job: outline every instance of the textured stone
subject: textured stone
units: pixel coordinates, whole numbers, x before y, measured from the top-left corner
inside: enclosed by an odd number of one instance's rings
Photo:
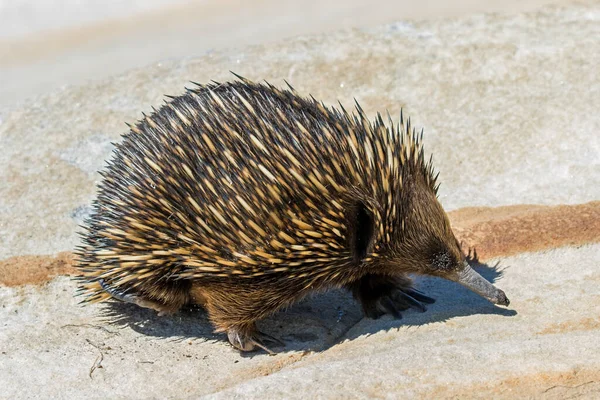
[[[597,235],[600,192],[600,82],[596,76],[600,62],[600,3],[582,2],[566,7],[551,7],[522,15],[481,15],[427,22],[400,22],[373,29],[342,31],[320,36],[302,37],[270,45],[213,53],[202,58],[178,60],[128,72],[103,81],[57,91],[17,107],[0,109],[0,256],[2,272],[15,263],[46,266],[39,270],[50,275],[68,270],[68,253],[50,259],[31,256],[70,251],[77,242],[77,225],[87,216],[101,167],[126,125],[162,101],[162,94],[179,94],[188,80],[232,79],[227,70],[280,84],[285,77],[300,91],[334,104],[337,98],[350,108],[354,96],[370,114],[388,109],[395,116],[402,106],[417,126],[425,124],[425,143],[441,173],[441,199],[446,208],[515,206],[503,214],[498,208],[484,209],[460,232],[468,243],[482,247],[480,272],[508,293],[511,308],[497,308],[451,282],[419,278],[417,286],[438,299],[425,314],[408,311],[401,321],[363,319],[359,308],[347,293],[335,291],[312,298],[264,321],[260,328],[287,341],[287,350],[273,357],[262,354],[240,355],[213,332],[204,314],[198,309],[159,319],[154,312],[125,305],[81,307],[74,296],[75,283],[63,276],[40,286],[0,286],[0,398],[200,397],[305,398],[308,393],[320,398],[475,397],[598,397],[600,377],[600,247]],[[565,204],[584,203],[570,219]],[[551,210],[522,204],[562,205]],[[462,209],[453,214],[458,220],[471,211]],[[43,274],[30,279],[41,283],[48,278]]]
[[[155,312],[127,305],[81,307],[72,295],[76,285],[66,277],[55,279],[40,289],[33,286],[0,287],[2,326],[0,337],[0,398],[92,397],[179,398],[212,394],[217,398],[305,398],[307,393],[320,398],[397,398],[401,396],[479,398],[541,397],[551,394],[558,398],[575,393],[592,398],[598,395],[600,376],[600,272],[600,244],[577,248],[565,248],[504,258],[478,268],[488,279],[493,280],[511,297],[510,309],[496,307],[455,284],[435,279],[419,279],[418,287],[438,299],[426,313],[407,311],[401,321],[385,316],[378,320],[363,319],[359,308],[347,293],[335,291],[312,298],[262,322],[261,328],[286,340],[286,350],[275,356],[256,354],[242,356],[228,345],[224,336],[213,334],[203,311],[192,310],[169,317],[157,317]],[[89,372],[98,362],[102,367]]]
[[[79,85],[165,60],[174,60],[204,55],[218,49],[269,43],[294,36],[334,31],[345,28],[374,26],[400,19],[428,19],[463,15],[482,11],[510,13],[534,9],[549,3],[569,3],[569,0],[436,0],[424,2],[415,2],[411,0],[338,0],[324,2],[320,0],[263,0],[250,2],[214,0],[153,0],[126,2],[119,1],[101,2],[90,0],[14,0],[0,2],[0,106],[26,100],[36,94],[45,94],[67,85]]]

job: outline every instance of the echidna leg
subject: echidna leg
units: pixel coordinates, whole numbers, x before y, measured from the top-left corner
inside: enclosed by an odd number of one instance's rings
[[[226,332],[230,343],[235,348],[243,352],[249,352],[257,349],[262,349],[270,354],[276,353],[271,350],[271,346],[275,347],[286,346],[283,342],[276,338],[257,330],[256,322],[275,312],[277,308],[267,306],[263,299],[270,296],[267,292],[254,293],[246,287],[238,286],[238,291],[232,291],[230,286],[218,285],[205,285],[203,286],[193,286],[191,292],[193,301],[201,303],[206,310],[217,332]]]
[[[158,316],[168,316],[174,314],[180,309],[177,307],[168,306],[158,302],[146,299],[139,298],[135,300],[135,304],[141,307],[148,308],[155,310],[158,314]]]
[[[103,279],[99,279],[99,283],[103,290],[109,294],[112,297],[123,302],[135,304],[141,307],[156,310],[159,316],[163,316],[170,315],[178,311],[181,305],[179,304],[165,304],[133,294],[124,292],[108,285]]]
[[[269,348],[270,345],[280,346],[284,346],[283,342],[276,338],[257,330],[255,324],[242,327],[238,326],[229,328],[227,331],[228,340],[234,347],[241,351],[252,351],[259,348],[272,355],[276,353]]]
[[[401,311],[405,310],[412,307],[422,312],[426,312],[426,306],[423,304],[431,304],[436,301],[432,298],[427,296],[413,288],[411,280],[405,276],[389,276],[373,274],[368,274],[348,287],[353,293],[355,298],[360,302],[367,317],[376,319],[388,313],[398,319],[402,318]]]

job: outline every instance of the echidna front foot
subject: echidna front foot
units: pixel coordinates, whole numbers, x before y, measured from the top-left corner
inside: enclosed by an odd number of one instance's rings
[[[392,277],[388,276],[372,274],[368,274],[350,286],[355,298],[361,302],[365,315],[370,318],[376,319],[385,314],[390,314],[398,319],[402,318],[401,312],[412,307],[422,312],[427,310],[425,304],[431,304],[435,302],[435,299],[429,297],[412,287],[412,283],[407,277],[401,276]]]
[[[248,352],[253,351],[259,348],[272,355],[276,354],[276,352],[272,351],[268,346],[274,345],[276,347],[282,347],[285,345],[281,340],[257,330],[254,324],[249,327],[236,327],[228,329],[227,334],[229,342],[237,349],[243,352]]]

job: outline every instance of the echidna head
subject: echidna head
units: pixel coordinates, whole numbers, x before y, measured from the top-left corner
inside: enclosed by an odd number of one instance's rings
[[[418,182],[409,189],[402,200],[403,215],[401,220],[392,222],[402,225],[393,229],[395,233],[386,246],[381,246],[382,258],[393,268],[398,268],[406,272],[440,277],[457,282],[475,292],[495,304],[508,305],[509,301],[503,291],[496,288],[468,265],[459,244],[452,231],[448,217],[438,200],[435,191],[426,185],[422,185]]]

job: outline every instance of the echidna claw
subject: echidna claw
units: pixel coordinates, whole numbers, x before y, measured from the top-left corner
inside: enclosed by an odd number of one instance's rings
[[[250,330],[249,329],[241,330],[243,329],[230,328],[227,333],[230,343],[239,350],[245,352],[253,351],[259,348],[274,356],[277,353],[270,349],[267,345],[273,345],[276,347],[284,347],[286,344],[277,338],[254,329]]]
[[[376,319],[388,313],[398,320],[402,318],[401,312],[410,308],[414,308],[424,313],[427,309],[426,304],[432,304],[436,300],[411,287],[412,283],[408,278],[403,276],[391,277],[374,274],[370,274],[355,282],[348,286],[355,296],[361,303],[365,316]]]
[[[413,288],[409,288],[401,290],[406,294],[407,294],[413,298],[423,303],[430,304],[431,304],[435,303],[435,299],[425,295],[425,294]]]
[[[413,308],[421,312],[427,311],[425,304],[433,304],[435,300],[414,289],[405,287],[398,287],[386,293],[382,293],[373,303],[362,304],[367,317],[377,319],[385,314],[390,314],[396,319],[402,319],[401,311]]]
[[[260,331],[256,331],[253,338],[255,344],[259,347],[271,354],[276,354],[264,346],[267,344],[273,345],[276,347],[284,347],[286,343],[277,338],[267,334]]]
[[[416,299],[410,295],[409,295],[407,291],[398,290],[396,293],[396,298],[398,303],[403,303],[420,311],[420,312],[424,312],[428,310],[427,309],[426,306]]]
[[[402,316],[395,303],[390,297],[386,296],[383,297],[379,299],[379,308],[384,310],[385,312],[390,314],[396,319],[402,319]]]
[[[114,298],[123,302],[134,304],[141,307],[155,310],[158,314],[158,316],[170,316],[177,312],[179,307],[168,306],[158,302],[140,297],[130,293],[126,293],[110,286],[102,279],[99,279],[98,281],[103,290]]]

